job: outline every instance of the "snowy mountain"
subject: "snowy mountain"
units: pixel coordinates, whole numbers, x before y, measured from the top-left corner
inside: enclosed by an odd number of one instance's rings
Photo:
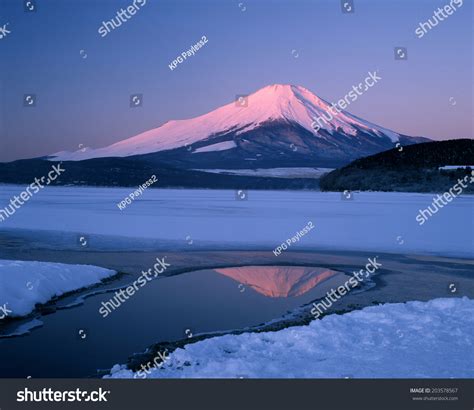
[[[337,166],[357,158],[393,148],[396,143],[411,144],[428,139],[404,136],[363,120],[343,110],[316,133],[314,129],[315,119],[329,114],[330,103],[318,97],[306,88],[300,86],[275,84],[263,88],[240,101],[233,102],[201,116],[185,120],[169,121],[161,126],[103,148],[96,149],[84,148],[75,152],[62,151],[50,156],[50,160],[75,161],[105,157],[125,157],[152,154],[158,159],[190,168],[197,166],[203,168],[224,165],[231,168],[249,167],[249,161],[254,161],[253,165],[268,167],[281,165],[292,166],[304,164],[315,166]]]

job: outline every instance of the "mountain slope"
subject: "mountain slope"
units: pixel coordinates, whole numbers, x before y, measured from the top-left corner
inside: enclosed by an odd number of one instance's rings
[[[275,162],[282,160],[285,165],[303,160],[310,165],[324,165],[317,162],[326,159],[338,164],[363,156],[389,149],[397,142],[407,144],[419,142],[423,139],[404,136],[363,120],[344,111],[339,114],[328,124],[317,132],[313,128],[314,119],[328,112],[331,105],[305,88],[300,86],[277,84],[265,87],[250,95],[241,104],[233,102],[201,116],[185,120],[170,121],[159,127],[100,149],[83,149],[72,153],[63,151],[52,155],[47,159],[76,161],[86,159],[104,157],[124,157],[157,153],[157,160],[169,160],[175,165],[182,165],[208,167],[217,166],[223,158],[236,166],[243,161],[255,161],[266,160],[268,166],[276,166]]]

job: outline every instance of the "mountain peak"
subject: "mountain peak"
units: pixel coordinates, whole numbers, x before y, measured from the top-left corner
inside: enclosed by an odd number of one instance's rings
[[[138,155],[184,147],[206,140],[217,135],[224,135],[232,131],[237,135],[250,131],[259,127],[263,124],[282,120],[289,123],[298,125],[313,134],[315,138],[326,138],[330,135],[342,133],[348,136],[355,136],[361,130],[375,137],[387,137],[394,141],[398,140],[399,135],[358,118],[344,111],[340,112],[327,122],[320,131],[315,132],[313,126],[315,120],[319,117],[329,117],[330,103],[320,98],[305,87],[287,84],[273,84],[264,87],[249,95],[242,101],[237,99],[206,114],[190,119],[169,121],[158,128],[147,131],[135,136],[101,149],[82,150],[61,155],[55,155],[53,159],[70,160],[79,160],[100,157],[120,157]],[[229,143],[226,147],[234,147]]]
[[[298,98],[298,95],[306,97],[312,99],[313,96],[320,100],[317,96],[307,89],[301,86],[294,85],[288,84],[273,84],[261,88],[249,96],[255,97],[259,97],[266,96],[274,99],[283,98],[289,99]]]
[[[314,116],[319,114],[321,110],[327,110],[330,105],[307,89],[301,86],[285,84],[274,84],[262,88],[253,93],[248,96],[248,106],[258,110],[262,113],[262,116],[268,119],[285,119],[289,121],[295,122],[307,129],[313,131],[311,125],[314,120]]]
[[[271,85],[265,86],[256,91],[254,94],[256,94],[260,92],[277,93],[288,92],[292,92],[293,87],[297,87],[298,86],[287,84],[273,84]]]

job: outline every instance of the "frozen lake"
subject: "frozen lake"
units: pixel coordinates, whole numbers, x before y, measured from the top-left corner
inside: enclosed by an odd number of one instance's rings
[[[122,211],[116,205],[135,189],[128,188],[48,187],[37,194],[11,216],[0,224],[0,232],[19,232],[25,230],[41,239],[41,231],[55,231],[43,233],[42,240],[58,248],[80,246],[79,237],[87,238],[87,246],[99,248],[140,249],[148,244],[153,248],[172,246],[177,249],[227,248],[272,250],[304,228],[310,220],[315,227],[297,242],[292,244],[289,250],[309,250],[313,249],[379,251],[395,253],[412,253],[467,257],[472,257],[474,246],[474,196],[460,196],[443,208],[421,227],[415,219],[420,209],[426,209],[431,203],[435,194],[394,193],[355,193],[352,200],[345,200],[340,193],[281,191],[248,191],[245,201],[236,199],[236,192],[231,190],[148,189]],[[25,187],[4,185],[0,189],[0,208],[6,206],[14,195],[18,195]]]
[[[472,295],[471,262],[463,258],[472,258],[474,196],[459,196],[420,227],[415,219],[419,211],[431,205],[434,194],[356,193],[351,201],[336,193],[281,191],[249,191],[241,201],[233,190],[201,190],[149,189],[122,211],[116,205],[134,190],[130,188],[98,188],[48,187],[36,195],[0,225],[0,259],[31,260],[95,265],[127,273],[115,282],[98,287],[100,291],[71,309],[39,312],[33,316],[41,326],[25,336],[0,340],[0,356],[5,376],[94,376],[98,369],[106,369],[155,343],[186,339],[188,330],[194,334],[245,328],[274,320],[317,298],[346,278],[345,274],[365,265],[368,257],[380,256],[384,266],[379,285],[367,291],[345,297],[340,308],[348,310],[386,301],[428,300],[434,297],[455,297]],[[156,256],[167,255],[172,276],[153,281],[104,320],[97,311],[112,295],[111,289],[131,283],[142,269],[147,269]],[[271,253],[275,248],[307,227],[309,222],[314,226],[278,257]],[[0,209],[25,187],[0,185]],[[64,307],[75,301],[78,295],[62,298],[57,304]],[[50,352],[37,360],[37,349]],[[460,289],[455,294],[449,291],[450,283]],[[77,335],[81,329],[87,333],[85,340]],[[332,268],[341,274],[326,277]]]

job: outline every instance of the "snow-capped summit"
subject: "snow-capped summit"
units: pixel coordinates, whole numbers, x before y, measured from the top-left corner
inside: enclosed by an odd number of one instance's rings
[[[329,116],[330,103],[320,98],[304,87],[292,85],[274,84],[260,89],[254,93],[218,108],[206,114],[190,119],[169,121],[159,127],[100,149],[84,149],[73,152],[62,152],[51,155],[48,159],[57,160],[79,160],[102,157],[123,157],[161,152],[186,148],[186,154],[198,156],[214,152],[231,151],[236,152],[240,150],[239,157],[256,154],[257,148],[269,153],[269,149],[284,153],[291,145],[291,151],[295,152],[300,149],[299,154],[314,155],[330,158],[332,154],[338,156],[333,148],[337,147],[347,154],[347,149],[341,145],[353,145],[357,151],[361,151],[361,143],[368,149],[355,153],[354,158],[365,154],[378,152],[389,148],[401,138],[399,134],[363,120],[343,110],[316,132],[314,128],[316,118]],[[321,152],[327,145],[331,148],[327,155]],[[369,138],[374,141],[365,141]],[[353,138],[352,142],[347,137]]]

